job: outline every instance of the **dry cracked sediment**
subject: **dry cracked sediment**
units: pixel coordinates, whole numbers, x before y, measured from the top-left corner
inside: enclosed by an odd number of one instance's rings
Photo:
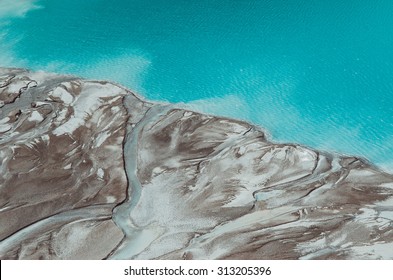
[[[245,122],[211,116],[185,110],[170,104],[152,103],[142,99],[123,87],[108,82],[84,80],[76,77],[28,71],[23,69],[0,68],[0,259],[393,259],[393,176],[383,172],[363,159],[316,151],[297,144],[279,144],[269,141],[261,129]]]

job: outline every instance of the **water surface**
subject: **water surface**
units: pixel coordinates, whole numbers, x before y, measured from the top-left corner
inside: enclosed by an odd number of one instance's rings
[[[275,140],[301,143],[315,148],[363,156],[382,167],[393,170],[393,16],[393,2],[389,0],[349,0],[345,1],[273,0],[169,0],[165,1],[155,0],[28,0],[22,1],[0,0],[0,65],[28,67],[32,69],[71,73],[90,78],[109,79],[123,84],[151,99],[186,103],[196,110],[247,120],[266,128]]]

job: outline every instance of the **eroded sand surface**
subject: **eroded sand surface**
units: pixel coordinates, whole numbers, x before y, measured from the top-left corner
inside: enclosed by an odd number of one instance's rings
[[[150,103],[141,99],[123,87],[107,82],[87,81],[75,77],[0,68],[0,259],[7,259],[393,259],[393,176],[382,172],[362,159],[320,152],[295,144],[278,144],[268,141],[261,129],[244,122],[205,115],[181,109],[169,104]]]

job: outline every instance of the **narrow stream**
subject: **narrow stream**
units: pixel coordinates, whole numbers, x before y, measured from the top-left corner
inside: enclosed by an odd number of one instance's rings
[[[161,234],[162,230],[153,225],[151,227],[141,228],[131,219],[131,214],[138,203],[140,199],[142,191],[142,186],[137,175],[138,138],[144,127],[149,123],[155,122],[163,115],[173,108],[172,105],[157,104],[150,108],[146,113],[142,120],[133,126],[130,122],[127,125],[124,148],[125,168],[128,180],[128,192],[126,200],[121,204],[116,207],[113,211],[113,219],[116,224],[123,232],[125,236],[120,245],[108,259],[131,259],[136,255],[141,252],[147,247]],[[129,113],[132,111],[130,96],[125,98],[125,105]]]

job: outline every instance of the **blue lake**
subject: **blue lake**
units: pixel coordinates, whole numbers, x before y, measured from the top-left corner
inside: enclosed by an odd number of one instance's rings
[[[80,75],[87,78],[107,79],[121,83],[150,99],[184,103],[196,110],[250,121],[267,129],[275,141],[300,143],[320,149],[362,156],[388,170],[393,171],[393,0],[332,0],[328,1],[306,0],[194,0],[80,0],[0,0],[0,66],[15,66]]]

